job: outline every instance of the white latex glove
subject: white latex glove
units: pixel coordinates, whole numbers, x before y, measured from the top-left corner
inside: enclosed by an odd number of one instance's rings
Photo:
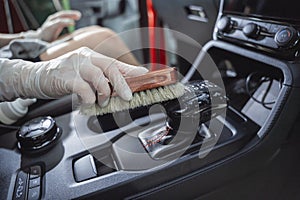
[[[126,76],[135,76],[144,74],[148,72],[146,68],[129,65],[95,52],[85,47],[79,49],[52,60],[48,61],[34,63],[21,60],[10,60],[4,59],[0,60],[0,101],[13,100],[18,97],[27,98],[36,98],[47,99],[58,98],[67,94],[76,93],[81,97],[83,103],[88,104],[92,104],[96,102],[95,89],[99,93],[98,100],[99,105],[103,107],[108,104],[111,91],[108,81],[110,82],[118,95],[123,99],[127,101],[131,100],[132,96],[131,91],[124,78]]]
[[[49,16],[43,24],[39,29],[35,31],[30,31],[24,32],[23,31],[22,36],[26,38],[34,38],[43,40],[49,42],[51,42],[58,38],[58,37],[64,28],[68,26],[73,25],[75,24],[75,20],[79,20],[81,17],[81,13],[78,11],[71,10],[65,11],[60,11]]]

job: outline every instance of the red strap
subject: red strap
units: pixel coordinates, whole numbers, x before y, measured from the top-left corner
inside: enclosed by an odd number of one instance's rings
[[[151,66],[150,71],[157,70],[165,67],[160,66],[162,65],[166,65],[166,61],[165,46],[164,33],[162,29],[157,30],[156,27],[158,27],[157,21],[157,15],[155,10],[153,6],[152,0],[147,0],[147,5],[148,23],[149,35],[150,55],[150,60]],[[160,65],[157,64],[162,64]]]

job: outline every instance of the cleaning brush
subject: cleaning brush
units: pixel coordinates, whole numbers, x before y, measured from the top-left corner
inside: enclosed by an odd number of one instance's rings
[[[82,114],[89,115],[102,115],[110,113],[113,113],[130,109],[138,108],[138,107],[151,105],[157,103],[163,102],[177,98],[184,94],[184,85],[178,81],[178,76],[177,72],[175,68],[167,68],[159,70],[152,71],[140,76],[134,77],[126,78],[126,81],[130,88],[133,93],[133,98],[129,101],[125,101],[118,96],[115,92],[112,93],[111,98],[109,104],[105,107],[101,107],[97,105],[89,106],[82,106],[80,110]]]

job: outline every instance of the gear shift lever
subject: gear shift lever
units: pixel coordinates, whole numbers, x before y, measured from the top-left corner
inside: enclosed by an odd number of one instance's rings
[[[223,113],[227,106],[227,99],[225,95],[225,91],[216,85],[208,81],[194,81],[186,85],[185,89],[185,93],[182,97],[163,103],[162,104],[166,111],[167,117],[165,125],[155,128],[151,128],[139,134],[139,138],[145,149],[150,155],[152,158],[159,159],[172,154],[178,149],[182,150],[188,147],[192,142],[201,124],[208,121],[212,118]]]

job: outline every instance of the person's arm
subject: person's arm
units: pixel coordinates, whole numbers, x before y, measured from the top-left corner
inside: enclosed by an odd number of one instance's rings
[[[140,64],[134,56],[131,51],[124,42],[118,34],[108,28],[97,26],[90,26],[81,28],[69,35],[70,39],[55,45],[51,46],[44,52],[40,55],[40,59],[44,61],[50,60],[60,56],[68,52],[75,50],[80,47],[84,46],[89,48],[99,53],[126,63],[129,64],[139,66]]]
[[[20,39],[25,37],[20,33],[14,34],[1,34],[0,32],[0,48],[8,44],[9,44],[9,42],[15,39]]]
[[[131,90],[127,84],[124,77],[136,76],[144,74],[148,71],[146,68],[129,65],[116,60],[98,53],[85,47],[84,47],[55,59],[48,61],[34,63],[21,60],[16,60],[0,59],[0,101],[11,101],[19,97],[24,98],[33,98],[48,99],[57,98],[74,93],[78,94],[84,104],[94,104],[97,98],[100,106],[107,106],[111,93],[109,82],[120,97],[129,102],[132,97]],[[99,96],[95,97],[95,91],[97,91]]]
[[[0,34],[0,47],[2,47],[6,45],[11,41],[15,39],[30,38],[34,38],[43,40],[49,42],[51,42],[58,38],[58,37],[64,28],[70,25],[74,25],[75,21],[75,20],[79,20],[81,17],[81,13],[78,11],[68,10],[70,11],[60,11],[49,16],[40,28],[36,30],[31,30],[24,32],[12,34]]]

